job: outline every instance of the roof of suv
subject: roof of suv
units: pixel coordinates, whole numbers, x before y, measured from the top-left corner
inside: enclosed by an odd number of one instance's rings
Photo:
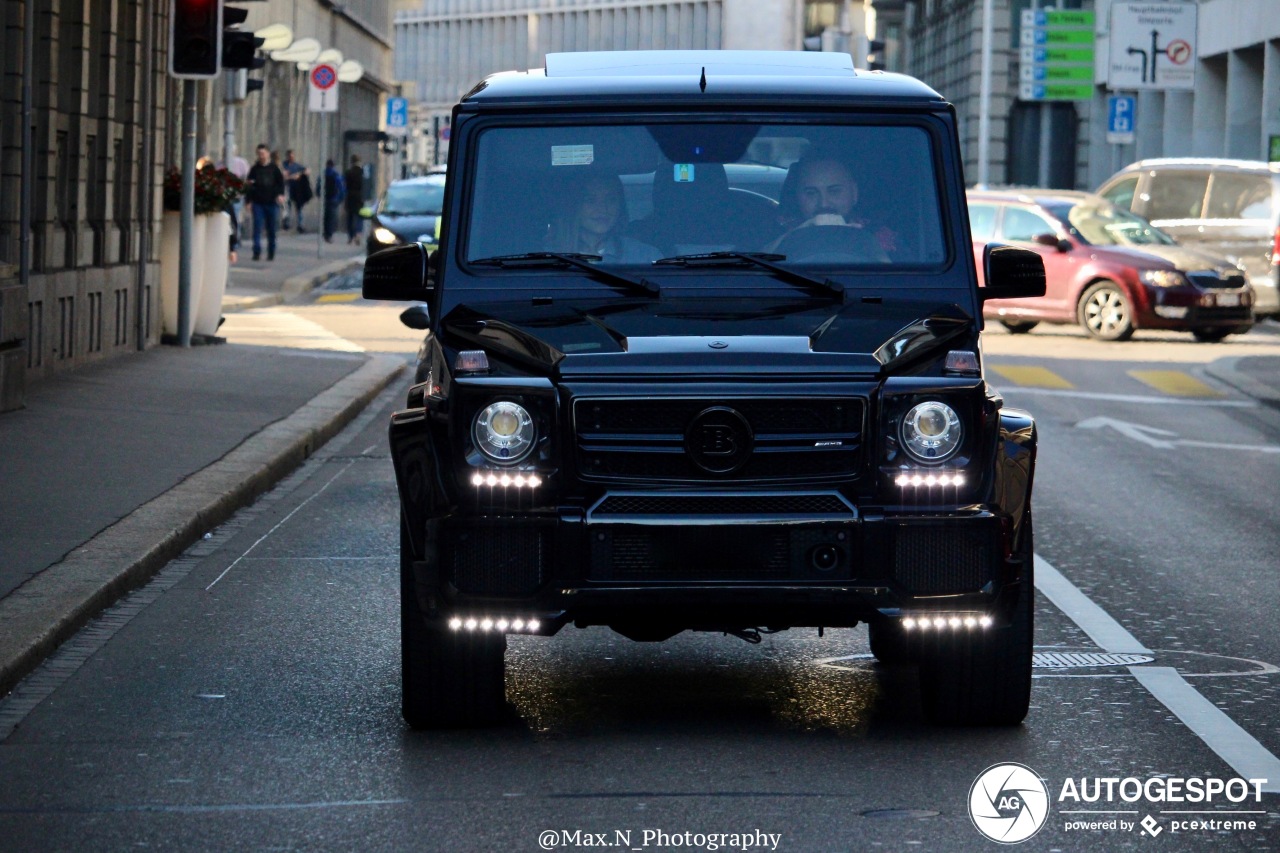
[[[1152,158],[1138,161],[1123,168],[1119,173],[1144,170],[1151,168],[1191,168],[1232,169],[1243,171],[1280,173],[1280,163],[1269,163],[1261,161],[1205,157],[1174,157],[1172,158]]]
[[[502,72],[488,76],[463,98],[463,102],[499,103],[504,102],[555,101],[562,98],[636,101],[647,98],[698,101],[731,99],[740,102],[745,99],[773,100],[786,99],[816,100],[836,96],[857,98],[872,103],[910,104],[935,108],[945,106],[944,98],[931,88],[910,76],[876,71],[856,71],[848,54],[793,51],[707,51],[620,51],[547,54],[545,69]]]

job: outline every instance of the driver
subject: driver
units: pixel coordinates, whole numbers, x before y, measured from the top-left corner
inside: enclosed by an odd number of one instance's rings
[[[858,200],[858,185],[847,165],[833,156],[822,154],[804,156],[792,166],[786,183],[783,210],[791,215],[786,223],[788,230],[767,246],[766,251],[772,252],[791,234],[803,228],[815,226],[844,226],[862,229],[866,226],[865,221],[854,216],[854,208]],[[887,252],[894,248],[893,233],[884,227],[874,233],[879,246]]]

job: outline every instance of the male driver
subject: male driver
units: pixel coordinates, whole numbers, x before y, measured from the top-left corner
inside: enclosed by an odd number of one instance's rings
[[[854,215],[854,208],[858,200],[858,186],[846,164],[830,155],[817,154],[806,156],[792,165],[794,181],[788,178],[790,197],[783,199],[781,208],[786,218],[787,231],[767,247],[766,251],[774,251],[792,234],[800,229],[815,226],[846,226],[862,230],[867,223]],[[877,245],[887,253],[894,248],[894,238],[892,232],[883,227],[874,232]]]
[[[246,197],[252,206],[253,218],[253,260],[258,261],[261,255],[261,235],[264,228],[267,234],[267,261],[273,260],[276,248],[276,234],[280,205],[284,203],[285,181],[283,174],[278,166],[270,162],[270,152],[266,144],[258,144],[256,151],[257,162],[250,168],[247,178],[249,184]]]

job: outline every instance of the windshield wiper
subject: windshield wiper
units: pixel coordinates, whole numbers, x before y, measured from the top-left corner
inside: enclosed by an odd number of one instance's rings
[[[469,261],[471,265],[508,267],[570,266],[588,272],[595,278],[606,283],[623,286],[629,289],[653,296],[658,296],[660,292],[658,286],[644,279],[637,280],[589,262],[602,260],[600,255],[577,253],[539,252],[531,252],[520,254],[497,256]]]
[[[755,252],[722,251],[709,253],[680,255],[656,260],[653,265],[669,265],[689,267],[698,266],[719,266],[735,264],[749,264],[770,271],[778,278],[789,283],[822,290],[838,297],[843,302],[846,298],[846,291],[844,285],[827,278],[814,277],[773,262],[786,260],[786,256],[782,254]]]

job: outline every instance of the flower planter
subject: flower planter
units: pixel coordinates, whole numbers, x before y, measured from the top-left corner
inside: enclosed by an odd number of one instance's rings
[[[163,216],[160,245],[160,294],[162,310],[163,330],[166,334],[178,335],[178,292],[181,213],[168,211]],[[191,277],[189,309],[193,330],[197,306],[199,305],[206,267],[206,227],[215,214],[202,214],[194,216],[192,232],[191,261]],[[224,246],[223,259],[225,269],[226,252]]]
[[[199,292],[199,299],[192,302],[193,333],[211,336],[216,333],[222,316],[222,302],[227,284],[229,260],[229,241],[231,225],[230,216],[225,211],[196,217],[205,221],[203,236],[204,240],[202,285]]]

